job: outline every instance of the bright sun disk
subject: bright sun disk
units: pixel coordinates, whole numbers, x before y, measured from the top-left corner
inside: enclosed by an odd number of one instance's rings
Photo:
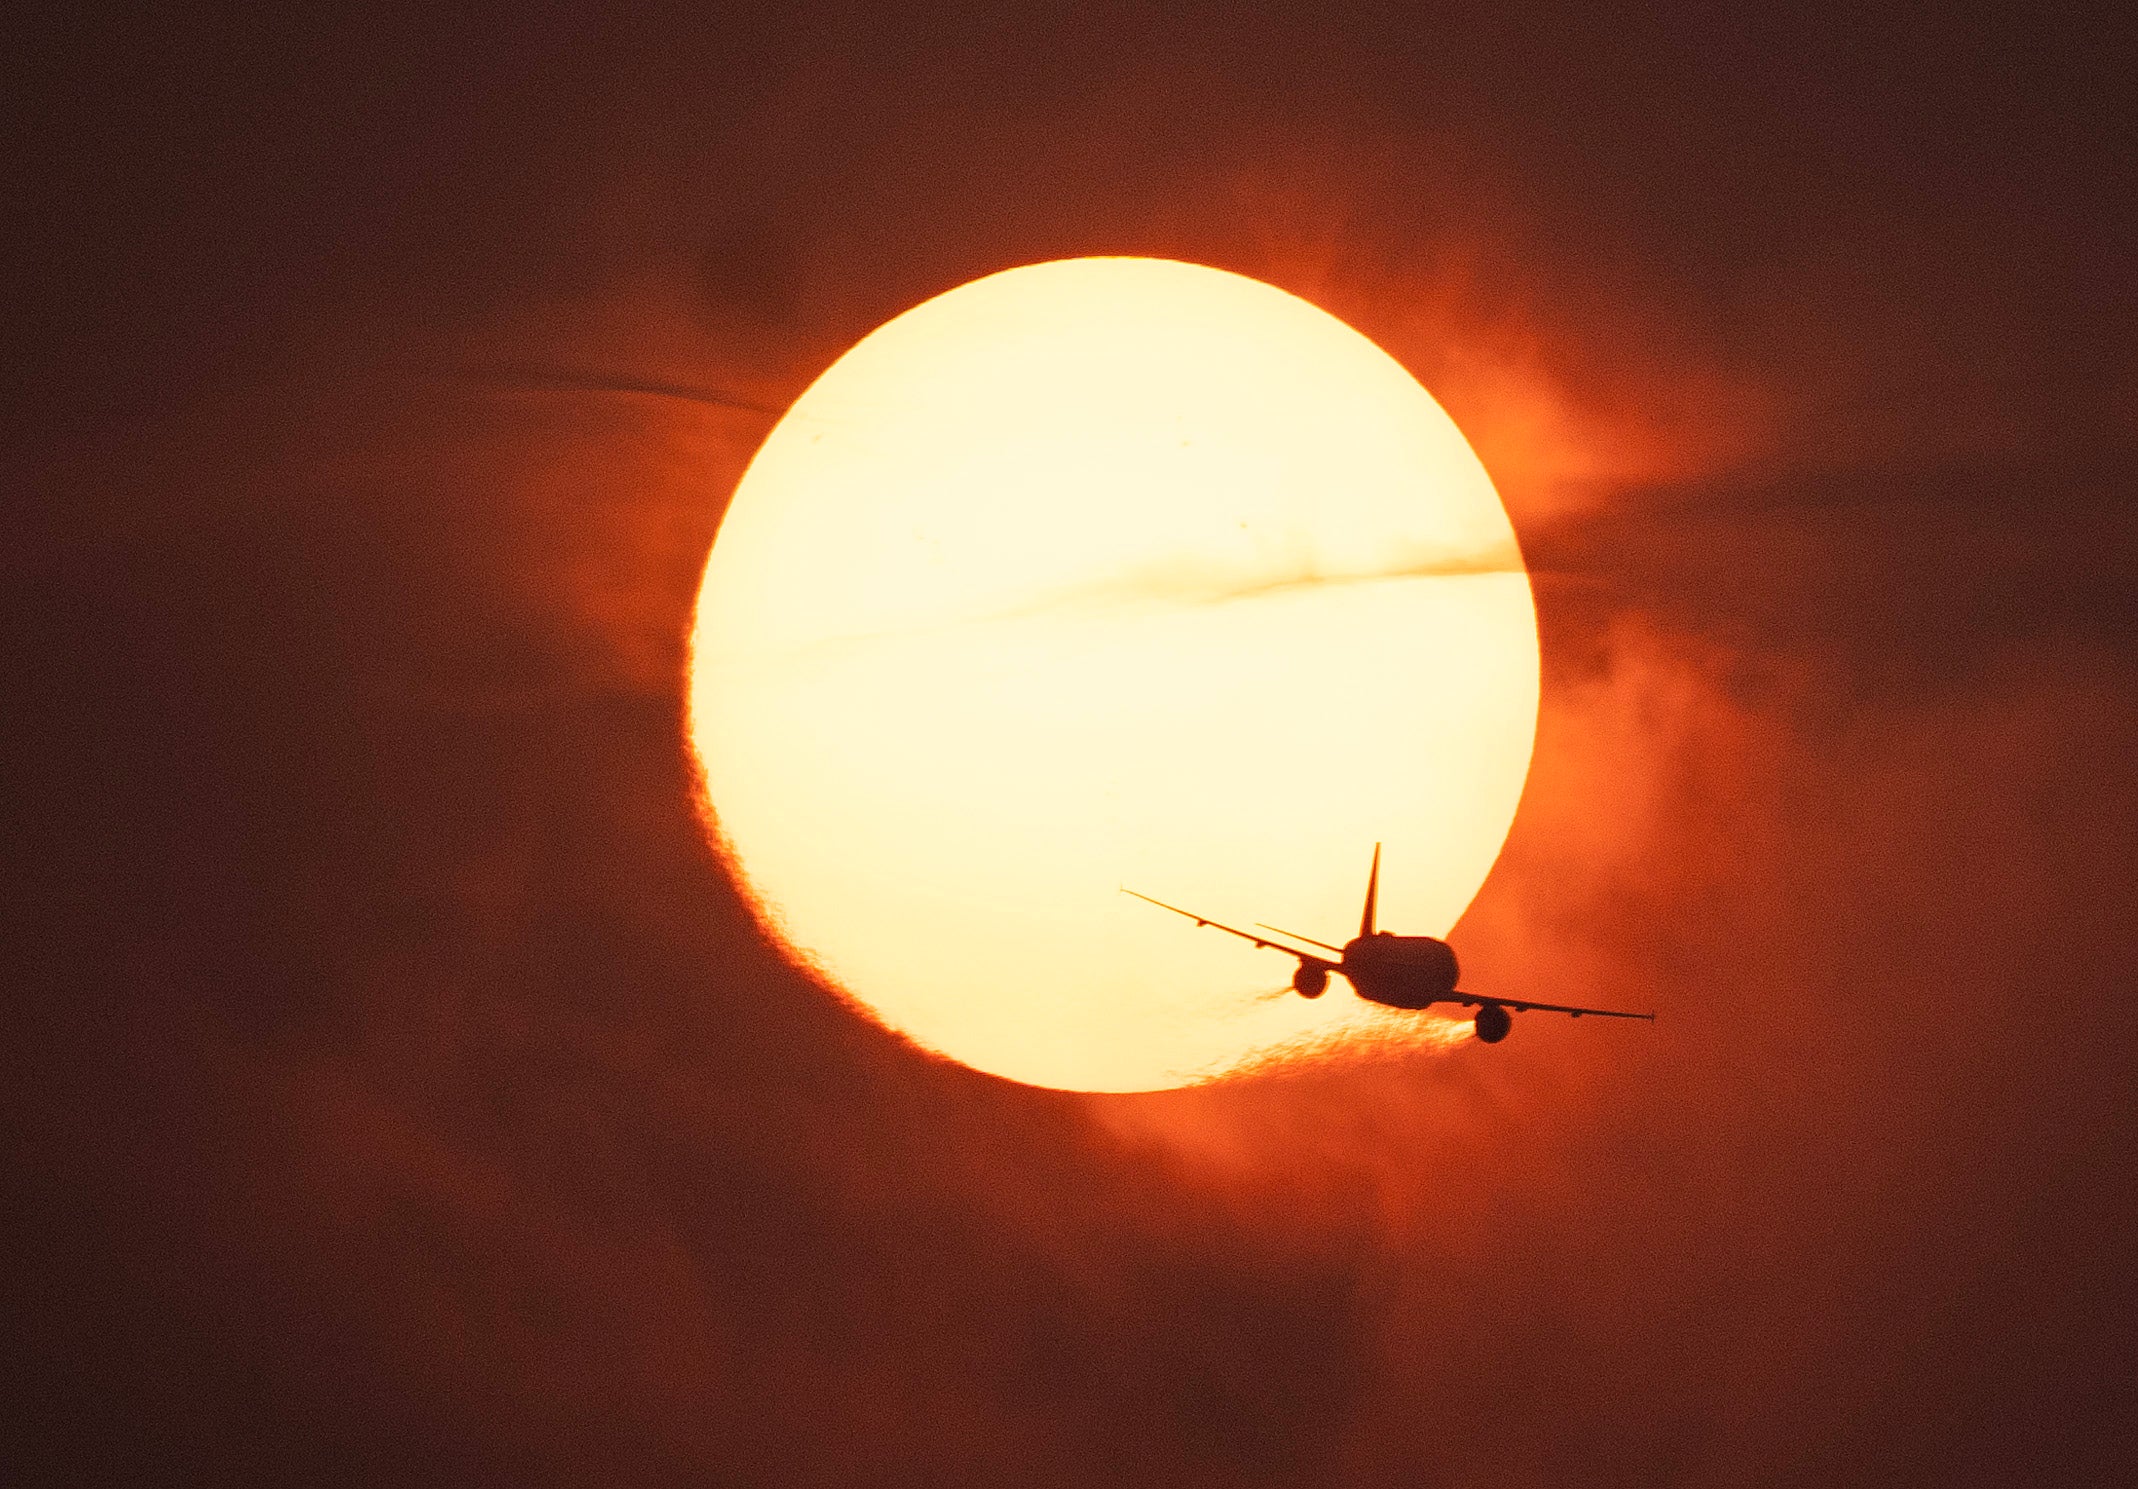
[[[698,598],[689,720],[713,828],[763,921],[792,953],[894,1031],[976,1068],[1035,1085],[1119,1092],[1194,1083],[1264,1060],[1425,1033],[1418,1016],[1372,1007],[1338,983],[1318,1002],[1278,995],[1292,964],[1117,894],[1123,883],[1243,925],[1264,920],[1337,943],[1352,933],[1371,844],[1387,842],[1382,924],[1404,933],[1444,935],[1474,895],[1505,839],[1529,764],[1539,695],[1535,609],[1510,522],[1481,465],[1447,415],[1398,363],[1336,318],[1272,286],[1215,269],[1156,259],[1088,258],[1023,267],[971,282],[908,311],[859,341],[800,397],[758,451],[724,515]]]

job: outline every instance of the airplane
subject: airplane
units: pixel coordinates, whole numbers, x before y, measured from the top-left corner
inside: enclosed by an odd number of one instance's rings
[[[1396,936],[1376,928],[1376,909],[1381,844],[1375,844],[1359,934],[1341,947],[1258,922],[1258,928],[1335,954],[1334,960],[1225,924],[1123,887],[1122,892],[1195,921],[1198,927],[1213,928],[1297,958],[1299,962],[1291,987],[1309,1000],[1323,995],[1331,972],[1344,976],[1361,998],[1396,1009],[1421,1010],[1440,1002],[1475,1008],[1475,1037],[1489,1045],[1503,1040],[1511,1030],[1513,1011],[1536,1011],[1653,1021],[1655,1015],[1490,997],[1457,989],[1459,966],[1453,949],[1444,941],[1426,936]]]

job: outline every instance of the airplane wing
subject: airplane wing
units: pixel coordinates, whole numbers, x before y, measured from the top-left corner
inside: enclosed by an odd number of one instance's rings
[[[1259,948],[1274,949],[1297,958],[1304,964],[1318,966],[1331,971],[1339,970],[1340,963],[1261,936],[1220,923],[1194,912],[1177,907],[1123,887],[1121,892],[1194,920],[1198,925],[1218,929],[1250,942]]]
[[[1271,925],[1257,922],[1258,928],[1271,931],[1314,946],[1342,955],[1343,948]]]
[[[1451,1001],[1463,1006],[1473,1007],[1488,1003],[1496,1004],[1511,1011],[1544,1011],[1565,1013],[1574,1017],[1589,1016],[1612,1017],[1655,1021],[1655,1014],[1576,1007],[1485,996],[1460,991],[1442,997],[1439,1001]]]

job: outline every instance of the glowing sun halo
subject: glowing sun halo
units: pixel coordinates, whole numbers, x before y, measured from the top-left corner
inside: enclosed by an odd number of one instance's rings
[[[1505,838],[1530,761],[1539,691],[1533,599],[1509,521],[1483,469],[1451,420],[1399,364],[1345,324],[1290,294],[1231,273],[1167,260],[1094,257],[1022,267],[969,283],[904,313],[861,340],[805,391],[758,451],[723,518],[698,598],[689,722],[713,827],[763,921],[792,953],[895,1031],[972,1067],[1039,1086],[1116,1091],[1174,1087],[1289,1054],[1420,1034],[1419,1016],[1373,1008],[1337,981],[1320,1001],[1278,995],[1292,964],[1116,893],[1122,883],[1243,925],[1262,919],[1338,943],[1355,927],[1370,845],[1387,842],[1381,922],[1403,933],[1445,934],[1476,892]]]

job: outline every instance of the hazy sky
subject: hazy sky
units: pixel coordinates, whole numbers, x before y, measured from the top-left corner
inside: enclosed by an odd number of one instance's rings
[[[2107,39],[2074,18],[1468,11],[1030,5],[950,10],[561,11],[72,17],[9,48],[6,420],[9,784],[6,1372],[29,1481],[653,1483],[1630,1484],[2099,1482],[2131,1470],[2138,796],[2132,105]],[[846,1012],[761,943],[692,819],[680,721],[687,612],[724,495],[775,413],[854,338],[927,295],[1007,265],[1083,253],[1173,254],[1252,274],[1312,298],[1401,357],[1447,405],[1494,473],[1536,574],[1546,677],[1536,765],[1505,856],[1453,938],[1472,979],[1542,998],[1659,1009],[1654,1028],[1524,1021],[1507,1044],[1159,1097],[1087,1098],[1012,1085],[922,1057]]]

